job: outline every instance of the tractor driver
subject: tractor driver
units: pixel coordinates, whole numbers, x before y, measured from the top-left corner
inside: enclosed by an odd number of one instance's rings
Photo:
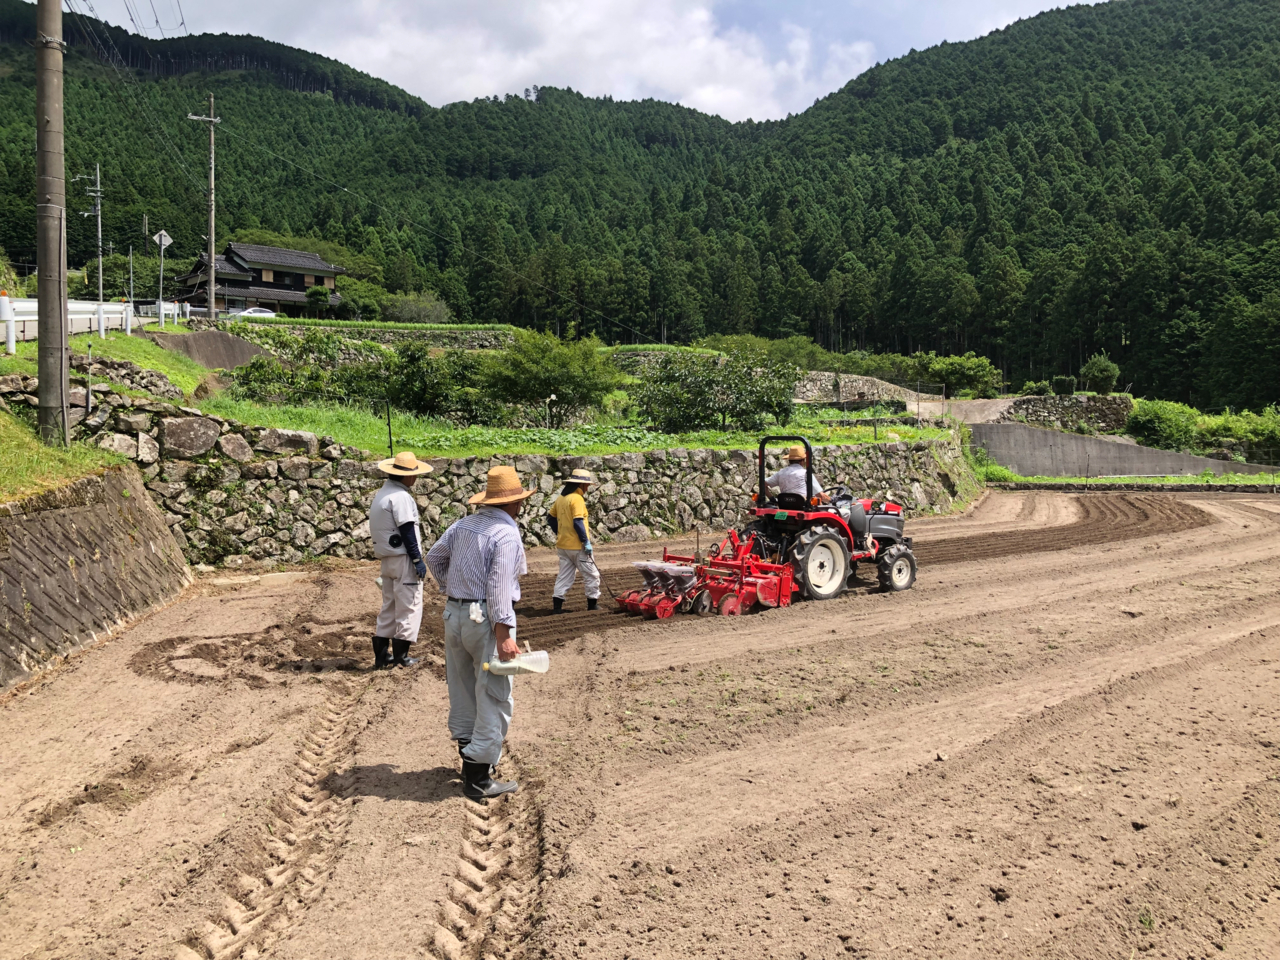
[[[804,446],[796,445],[790,447],[787,454],[788,465],[766,479],[765,483],[768,488],[775,488],[781,493],[795,494],[803,497],[807,495],[806,476],[808,465],[808,459]],[[813,481],[813,494],[820,503],[830,503],[830,498],[823,490],[819,480],[815,475]]]

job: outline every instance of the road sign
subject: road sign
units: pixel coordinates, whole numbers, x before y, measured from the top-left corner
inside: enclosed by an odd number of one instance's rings
[[[172,238],[163,230],[162,230],[152,238],[162,249],[165,248],[172,243]]]

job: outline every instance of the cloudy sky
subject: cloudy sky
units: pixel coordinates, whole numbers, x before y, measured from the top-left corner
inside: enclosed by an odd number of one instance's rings
[[[1062,4],[1065,0],[460,0],[186,0],[95,0],[100,16],[131,29],[129,14],[152,36],[174,35],[182,15],[191,32],[251,33],[327,55],[394,83],[436,105],[494,94],[517,93],[534,84],[573,88],[588,95],[610,95],[620,99],[651,97],[680,103],[735,120],[776,118],[800,111],[873,64],[945,41],[967,40]]]

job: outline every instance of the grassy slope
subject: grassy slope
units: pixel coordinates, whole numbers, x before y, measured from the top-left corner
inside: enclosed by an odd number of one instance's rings
[[[110,332],[104,341],[93,334],[78,335],[71,339],[71,349],[74,354],[85,354],[91,346],[93,355],[131,361],[142,367],[162,372],[188,395],[210,371],[184,356],[167,350],[144,338],[127,336],[119,332]],[[37,342],[19,342],[16,356],[0,358],[0,374],[20,372],[28,376],[37,375]]]
[[[125,461],[119,456],[86,444],[75,444],[69,449],[47,447],[39,442],[31,429],[15,416],[0,411],[0,504],[50,489]]]
[[[759,441],[758,435],[738,432],[704,431],[690,434],[664,435],[632,427],[552,431],[539,429],[450,428],[441,422],[392,412],[392,431],[397,449],[409,448],[421,456],[487,456],[512,453],[563,455],[602,454],[673,447],[735,449],[752,449]],[[202,411],[251,424],[305,430],[378,453],[388,450],[386,419],[363,409],[341,406],[269,406],[217,396],[201,403]],[[828,427],[808,420],[794,422],[788,430],[801,430],[815,443],[875,443],[876,434],[871,427]],[[901,440],[929,439],[945,435],[947,431],[894,426],[888,429]],[[880,443],[890,439],[888,431],[882,427],[878,434]]]

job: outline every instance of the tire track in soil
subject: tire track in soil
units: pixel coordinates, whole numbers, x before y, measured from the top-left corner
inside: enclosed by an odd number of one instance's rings
[[[543,834],[540,809],[533,797],[534,785],[523,777],[521,791],[494,801],[480,802],[464,799],[465,826],[455,872],[440,903],[434,934],[428,948],[428,955],[441,960],[517,960],[526,956],[525,945],[533,929],[532,909],[538,898],[543,875]]]
[[[258,862],[243,869],[231,890],[224,890],[224,909],[178,949],[176,960],[246,960],[264,955],[271,942],[289,928],[323,892],[351,817],[351,797],[325,789],[327,784],[342,785],[341,769],[353,756],[354,736],[349,723],[367,685],[331,686],[326,703],[318,711],[295,756],[289,785],[278,794],[259,840]]]

